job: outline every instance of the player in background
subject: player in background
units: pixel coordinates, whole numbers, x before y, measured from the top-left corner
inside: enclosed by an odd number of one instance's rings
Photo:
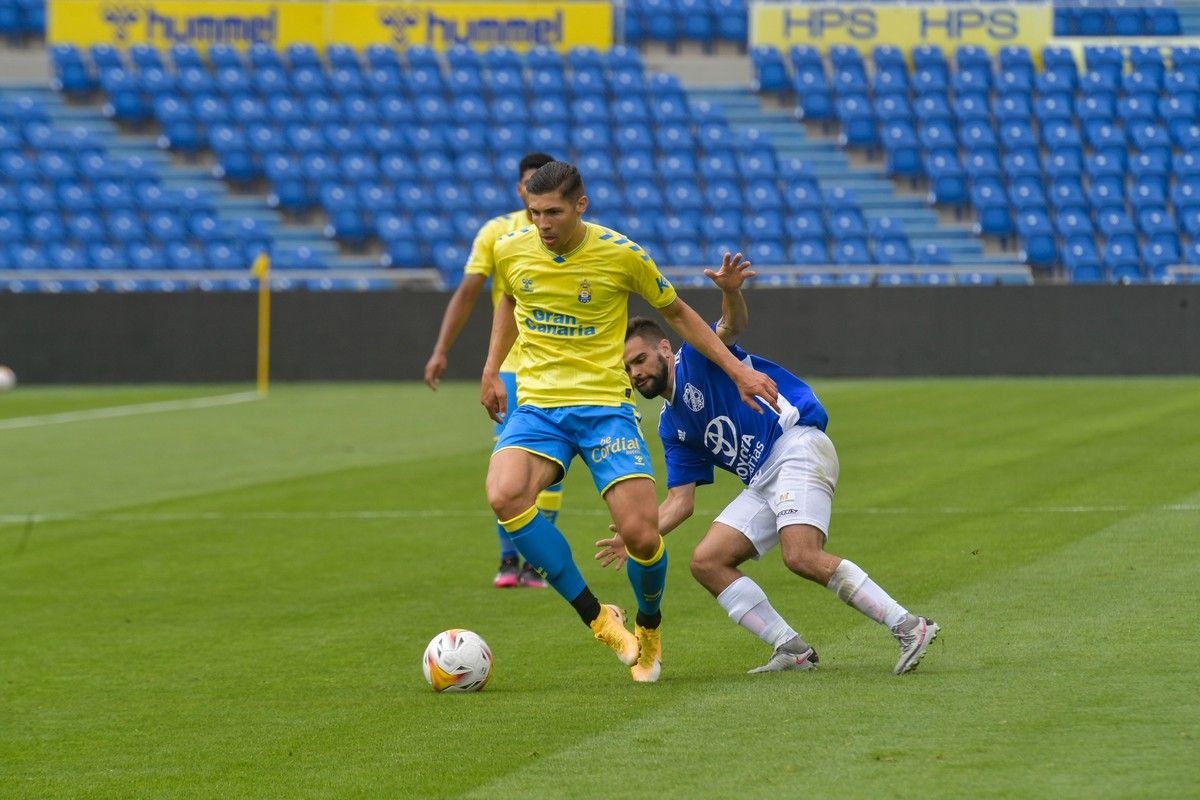
[[[447,367],[449,351],[469,318],[482,288],[494,271],[493,247],[499,237],[530,224],[525,204],[525,184],[538,168],[555,159],[545,153],[529,153],[519,163],[516,190],[522,202],[522,209],[498,216],[485,223],[477,233],[465,268],[463,280],[452,296],[444,313],[437,341],[425,367],[424,378],[425,384],[435,391]],[[522,567],[517,549],[497,519],[496,528],[500,549],[500,565],[492,584],[498,588],[523,587],[544,588],[548,585],[528,562]],[[562,504],[562,486],[560,482],[538,495],[537,504],[539,511],[554,523]],[[516,396],[516,366],[520,357],[520,348],[514,348],[502,365],[500,374],[514,403]],[[491,291],[493,308],[500,297],[499,281],[493,281]],[[494,436],[499,436],[504,423],[497,423]]]
[[[669,492],[659,508],[659,531],[665,535],[693,514],[696,486],[712,483],[714,466],[733,472],[748,486],[721,512],[693,553],[690,569],[697,581],[712,593],[731,619],[775,649],[769,661],[751,673],[812,669],[819,662],[815,650],[774,610],[760,586],[738,569],[747,559],[757,559],[779,544],[785,565],[794,573],[828,588],[841,600],[887,628],[899,644],[900,654],[893,671],[898,675],[915,669],[939,629],[934,621],[909,613],[854,563],[824,551],[840,464],[833,445],[825,433],[828,415],[809,386],[788,371],[761,357],[750,355],[733,343],[748,323],[748,310],[740,289],[744,280],[754,274],[742,257],[725,255],[721,270],[704,272],[722,291],[722,317],[714,328],[730,354],[772,377],[779,388],[778,412],[764,408],[764,414],[747,413],[738,389],[710,359],[685,343],[676,354],[663,330],[652,320],[636,318],[629,323],[623,359],[631,382],[643,396],[664,398],[658,429],[664,448]],[[617,524],[618,536],[596,542],[603,566],[622,563],[624,530]]]
[[[761,414],[756,396],[773,406],[777,392],[772,380],[737,360],[664,278],[649,255],[627,237],[581,219],[588,206],[581,175],[573,165],[556,161],[541,167],[525,186],[532,226],[502,237],[495,249],[496,276],[503,282],[503,294],[495,310],[489,351],[481,382],[481,403],[497,422],[509,404],[499,368],[515,341],[523,351],[517,375],[518,399],[493,453],[486,480],[489,503],[523,555],[537,567],[591,629],[595,638],[614,650],[637,682],[655,682],[661,670],[660,604],[665,586],[667,553],[660,533],[652,468],[621,361],[630,293],[641,294],[685,340],[728,372],[743,401]],[[538,514],[534,501],[540,491],[562,479],[576,454],[582,457],[618,528],[624,532],[629,561],[628,575],[638,606],[634,635],[624,625],[624,613],[614,605],[601,605],[580,574],[566,539],[553,522]]]

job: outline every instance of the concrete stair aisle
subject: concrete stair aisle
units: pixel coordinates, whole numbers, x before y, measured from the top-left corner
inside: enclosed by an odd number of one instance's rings
[[[868,220],[889,215],[901,221],[914,249],[929,243],[940,245],[954,262],[976,265],[1012,264],[1016,256],[991,256],[986,253],[982,240],[973,234],[965,222],[961,225],[950,225],[940,221],[937,211],[926,206],[920,198],[898,194],[894,182],[878,167],[865,167],[852,163],[845,152],[831,139],[813,139],[788,109],[764,109],[759,97],[746,88],[688,88],[688,94],[693,101],[708,101],[720,106],[735,133],[756,129],[769,135],[780,160],[798,157],[810,165],[823,191],[838,185],[854,192]]]
[[[1177,2],[1176,7],[1179,18],[1181,34],[1185,36],[1193,37],[1200,36],[1200,4],[1192,0],[1189,2]]]

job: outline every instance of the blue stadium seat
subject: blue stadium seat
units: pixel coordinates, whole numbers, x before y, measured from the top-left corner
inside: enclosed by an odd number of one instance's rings
[[[961,205],[967,201],[967,186],[966,173],[959,160],[957,153],[952,149],[942,149],[930,153],[925,160],[925,171],[929,180],[929,201],[936,204]]]
[[[1105,281],[1105,271],[1094,243],[1090,237],[1077,237],[1068,241],[1063,253],[1063,262],[1068,274],[1074,283],[1097,283]]]
[[[806,240],[811,239],[823,241],[827,236],[827,231],[819,210],[807,210],[796,212],[789,212],[784,219],[784,230],[789,238],[793,240]]]
[[[1020,211],[1017,216],[1016,226],[1021,245],[1021,258],[1032,267],[1039,268],[1048,268],[1054,265],[1058,260],[1057,244],[1054,229],[1044,209],[1029,208]]]
[[[758,266],[780,266],[788,263],[787,250],[779,239],[752,239],[750,246],[746,255],[752,263]]]
[[[906,238],[897,237],[877,240],[875,244],[875,263],[889,265],[902,265],[913,264],[914,256]]]
[[[997,236],[1004,240],[1014,231],[1010,204],[999,186],[988,183],[978,183],[971,189],[971,201],[977,212],[977,219],[975,229],[976,234]]]
[[[882,142],[885,153],[885,171],[889,176],[898,177],[916,178],[924,174],[924,166],[922,162],[920,144],[911,125],[904,122],[893,122],[885,125],[883,129]]]
[[[872,263],[872,257],[864,238],[849,238],[836,241],[831,250],[833,263],[846,266],[855,266],[868,265]]]
[[[951,123],[939,120],[921,124],[918,130],[918,135],[921,145],[926,151],[931,152],[947,149],[957,149],[957,138]]]
[[[793,242],[788,249],[788,261],[799,266],[822,266],[829,265],[831,261],[827,247],[823,239],[806,239]]]
[[[1055,224],[1056,232],[1065,239],[1073,237],[1091,237],[1095,233],[1090,217],[1084,212],[1076,208],[1068,208],[1058,213]]]
[[[1007,124],[1016,123],[1028,125],[1033,117],[1033,109],[1030,96],[1027,92],[1023,94],[1011,94],[1001,95],[996,98],[993,111],[998,125],[1002,127]]]
[[[1121,237],[1134,237],[1137,232],[1133,222],[1124,211],[1117,208],[1109,208],[1097,214],[1097,226],[1101,235],[1110,239]]]
[[[793,86],[797,98],[796,113],[798,119],[823,122],[834,119],[835,107],[832,90],[822,70],[814,69],[807,69],[798,72],[793,80]]]
[[[885,125],[896,122],[906,123],[911,126],[915,118],[915,114],[905,94],[891,94],[893,95],[877,96],[874,102],[874,111],[881,124]]]
[[[917,98],[913,105],[914,113],[918,121],[924,125],[939,123],[950,124],[955,120],[956,116],[944,94],[928,94]],[[983,111],[986,115],[986,106]]]
[[[1138,250],[1136,237],[1121,235],[1110,238],[1104,245],[1102,255],[1102,264],[1109,272],[1113,281],[1118,282],[1138,282],[1142,279],[1140,256]]]
[[[841,126],[840,143],[847,147],[864,147],[872,150],[879,142],[876,118],[870,103],[865,95],[857,94],[839,97],[836,104],[836,113]]]

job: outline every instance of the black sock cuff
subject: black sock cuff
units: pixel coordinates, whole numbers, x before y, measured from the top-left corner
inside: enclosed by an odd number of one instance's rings
[[[644,628],[657,629],[661,624],[662,616],[660,611],[650,614],[645,614],[639,610],[636,616],[636,624]]]
[[[575,598],[571,600],[571,604],[576,610],[584,624],[590,626],[591,623],[598,618],[601,612],[601,605],[589,588],[585,587],[581,593]]]

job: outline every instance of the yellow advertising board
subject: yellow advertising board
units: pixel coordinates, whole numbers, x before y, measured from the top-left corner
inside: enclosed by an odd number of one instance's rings
[[[765,45],[786,49],[794,45],[808,45],[823,50],[835,45],[849,45],[868,50],[877,45],[893,45],[905,50],[928,44],[952,49],[960,45],[979,45],[993,51],[1005,46],[1025,46],[1036,52],[1053,37],[1053,6],[1049,3],[921,3],[900,5],[860,3],[752,3],[749,40],[752,46]]]
[[[125,2],[121,0],[50,0],[48,11],[48,41],[52,44],[66,43],[81,46],[109,44],[119,47],[142,45],[166,48],[176,44],[188,44],[203,48],[215,44],[246,46],[259,43],[282,46],[298,43],[322,41],[326,20],[325,4],[298,2],[247,2],[163,0],[152,2]]]
[[[539,44],[562,50],[583,44],[605,50],[613,44],[612,7],[607,2],[512,3],[431,2],[403,4],[401,3],[334,3],[328,41],[359,47],[374,44],[391,44],[398,47],[423,46],[444,50],[458,42],[482,49],[504,44],[521,52]]]
[[[213,0],[49,0],[48,42],[87,46],[104,43],[122,47],[144,44],[162,48],[185,43],[202,49],[214,44],[245,46],[257,43],[279,46],[305,42],[321,48],[328,44],[366,45],[385,44],[398,47],[426,46],[441,50],[460,43],[483,49],[503,44],[522,51],[541,44],[562,51],[582,44],[605,50],[613,44],[612,8],[608,2],[532,2],[518,3],[436,2],[399,4],[388,2],[277,2]]]

